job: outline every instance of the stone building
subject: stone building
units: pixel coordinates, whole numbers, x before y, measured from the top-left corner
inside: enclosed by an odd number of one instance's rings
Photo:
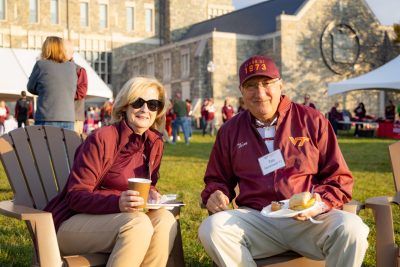
[[[368,114],[378,114],[378,103],[384,95],[376,91],[351,92],[344,96],[327,97],[327,83],[359,75],[380,66],[394,57],[395,53],[385,40],[385,32],[389,29],[381,25],[364,0],[271,0],[192,25],[182,37],[171,43],[126,58],[120,70],[122,82],[134,75],[153,75],[162,81],[171,95],[178,91],[182,92],[183,98],[193,99],[198,112],[200,100],[212,96],[219,111],[225,98],[231,98],[235,100],[239,97],[237,69],[243,60],[253,54],[268,55],[275,59],[282,74],[285,92],[294,102],[302,102],[304,93],[308,93],[321,112],[326,113],[337,100],[352,112],[359,101],[364,101]]]
[[[118,75],[114,78],[114,72],[118,73],[124,58],[153,49],[180,39],[187,29],[195,23],[224,14],[233,10],[231,0],[210,0],[198,1],[176,0],[0,0],[0,47],[31,49],[40,49],[45,38],[50,35],[54,35],[69,39],[74,43],[75,51],[79,52],[92,66],[105,82],[115,88],[122,83],[118,80]]]
[[[239,96],[237,70],[243,60],[253,54],[264,54],[274,58],[281,70],[285,86],[285,93],[297,102],[302,102],[304,93],[310,94],[313,101],[322,112],[327,112],[335,101],[340,101],[350,112],[360,100],[365,103],[368,113],[379,115],[377,107],[385,96],[377,91],[352,92],[344,96],[327,97],[327,84],[362,74],[383,64],[393,58],[398,51],[391,46],[392,32],[380,24],[364,0],[271,0],[233,12],[232,0],[206,0],[202,1],[172,0],[0,0],[0,47],[39,49],[47,35],[57,35],[73,41],[75,48],[93,67],[105,82],[114,88],[114,94],[131,77],[137,75],[155,76],[165,84],[170,96],[179,90],[185,98],[192,99],[198,115],[199,103],[203,98],[214,97],[218,111],[227,97],[236,101]]]

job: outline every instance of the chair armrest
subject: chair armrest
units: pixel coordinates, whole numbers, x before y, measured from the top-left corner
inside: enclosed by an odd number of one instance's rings
[[[1,201],[0,204],[0,214],[17,219],[22,220],[29,220],[33,218],[34,218],[40,214],[49,214],[51,213],[25,206],[14,204],[12,200],[9,200],[5,201]]]
[[[343,210],[349,212],[356,214],[358,214],[360,210],[365,208],[365,205],[360,202],[356,201],[357,200],[353,200],[349,202],[344,204],[343,206]]]
[[[376,227],[376,258],[377,266],[396,266],[395,261],[397,257],[397,247],[395,243],[393,220],[391,205],[391,203],[395,203],[393,197],[384,196],[368,198],[365,203],[366,208],[372,209],[373,214]]]
[[[51,213],[20,205],[16,205],[10,200],[0,202],[0,213],[6,216],[21,220],[28,221],[31,228],[32,239],[38,255],[40,266],[48,266],[61,267],[63,263],[62,262],[58,244],[53,219]]]

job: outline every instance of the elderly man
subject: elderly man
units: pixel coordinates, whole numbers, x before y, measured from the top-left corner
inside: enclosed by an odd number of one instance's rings
[[[286,96],[282,94],[283,84],[278,70],[272,59],[262,56],[253,56],[245,61],[239,68],[240,88],[247,110],[240,113],[224,124],[220,129],[210,157],[204,180],[205,188],[201,194],[203,203],[213,215],[205,219],[199,229],[199,237],[206,251],[219,266],[256,266],[254,259],[268,257],[291,250],[312,259],[326,260],[327,266],[361,266],[368,245],[367,240],[369,229],[358,216],[341,210],[342,205],[351,200],[353,179],[340,150],[334,132],[327,119],[318,111],[293,102]],[[313,192],[318,204],[303,212],[296,214],[291,218],[270,218],[259,212],[272,202],[289,199],[294,194],[306,191]],[[240,192],[236,199],[239,209],[229,210],[229,204],[236,195],[234,189],[238,184]],[[309,220],[311,217],[324,223],[316,224]]]

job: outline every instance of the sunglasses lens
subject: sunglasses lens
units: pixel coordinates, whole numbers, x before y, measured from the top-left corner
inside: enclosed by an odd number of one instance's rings
[[[131,103],[132,108],[138,109],[142,107],[145,102],[142,98],[138,98],[135,102]]]
[[[161,102],[158,100],[149,100],[147,101],[147,105],[149,109],[149,110],[153,111],[157,111],[160,107],[161,106]]]
[[[131,104],[132,108],[138,109],[142,107],[146,102],[149,110],[155,112],[153,111],[157,111],[161,109],[162,109],[162,102],[158,100],[150,100],[146,101],[141,98],[138,98],[137,100],[132,103]]]

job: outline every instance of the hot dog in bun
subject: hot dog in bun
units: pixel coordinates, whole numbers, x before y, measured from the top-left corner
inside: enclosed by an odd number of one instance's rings
[[[312,196],[310,192],[304,192],[296,194],[295,194],[290,198],[289,203],[289,209],[294,210],[301,210],[306,209],[310,207],[315,204],[316,199],[313,197]]]

